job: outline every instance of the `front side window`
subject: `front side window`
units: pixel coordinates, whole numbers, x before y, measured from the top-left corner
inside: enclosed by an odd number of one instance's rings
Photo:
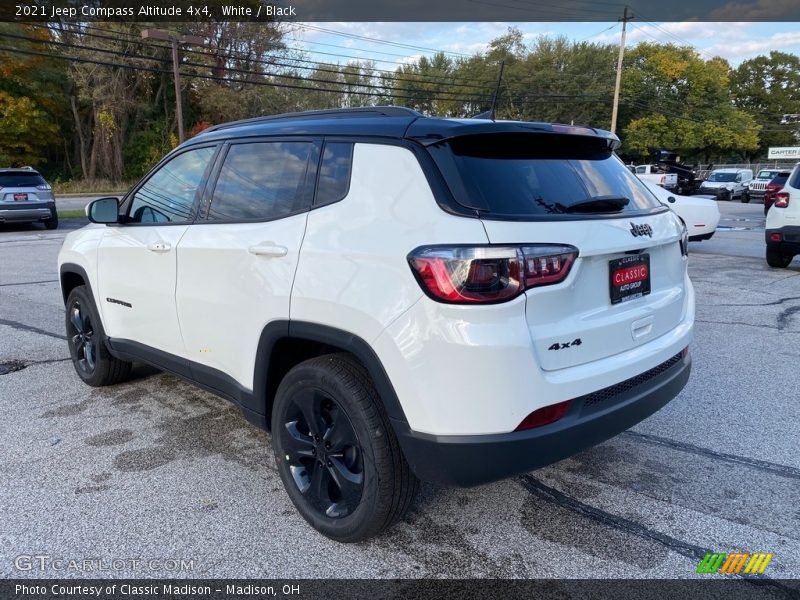
[[[208,216],[209,220],[235,221],[246,220],[270,220],[280,218],[296,212],[304,207],[306,202],[305,185],[309,157],[313,147],[312,142],[260,142],[236,144],[230,147],[219,175],[212,197]]]
[[[128,214],[128,221],[134,223],[185,223],[191,221],[194,201],[205,172],[215,152],[214,147],[203,147],[181,153],[159,168],[134,194]]]

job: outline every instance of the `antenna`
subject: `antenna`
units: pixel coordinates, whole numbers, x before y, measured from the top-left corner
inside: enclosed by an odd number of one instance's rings
[[[504,68],[504,60],[501,60],[499,72],[495,90],[493,95],[491,107],[489,111],[491,120],[494,121],[496,120],[496,106],[500,91],[500,87],[502,79]]]
[[[495,122],[496,118],[496,106],[500,91],[500,85],[501,85],[504,68],[504,60],[501,60],[499,73],[495,89],[493,94],[491,106],[490,110],[482,112],[471,117],[474,119],[489,119]]]

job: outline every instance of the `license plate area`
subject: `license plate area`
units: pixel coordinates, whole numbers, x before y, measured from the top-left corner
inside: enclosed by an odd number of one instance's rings
[[[13,197],[15,202],[16,201],[27,201],[28,199],[28,194],[26,193],[14,193]]]
[[[650,267],[650,254],[637,254],[609,261],[610,293],[610,298],[612,305],[638,298],[649,294],[651,290]]]

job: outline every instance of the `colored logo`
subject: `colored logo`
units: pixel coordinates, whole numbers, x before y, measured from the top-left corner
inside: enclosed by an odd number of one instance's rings
[[[745,553],[706,553],[696,570],[697,573],[708,574],[716,573],[723,574],[762,574],[773,557],[773,553]]]

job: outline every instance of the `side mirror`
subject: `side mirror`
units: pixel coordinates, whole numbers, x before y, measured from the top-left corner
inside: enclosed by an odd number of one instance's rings
[[[106,224],[117,223],[119,219],[119,200],[115,197],[108,197],[95,200],[86,206],[86,215],[92,223]]]
[[[671,203],[675,203],[676,202],[676,198],[674,196],[670,196],[666,199]]]

